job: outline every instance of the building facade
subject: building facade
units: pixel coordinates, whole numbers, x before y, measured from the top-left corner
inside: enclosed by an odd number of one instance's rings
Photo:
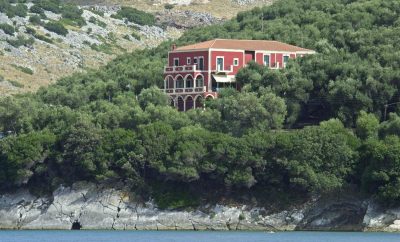
[[[276,41],[252,40],[238,40],[216,39],[213,40],[186,46],[179,47],[173,46],[168,55],[168,64],[164,70],[164,90],[170,97],[171,105],[177,107],[179,111],[185,111],[194,108],[202,108],[205,98],[218,98],[218,92],[223,88],[229,86],[239,88],[236,83],[235,76],[239,70],[247,65],[250,61],[254,61],[259,64],[267,66],[272,69],[277,69],[284,68],[289,60],[306,55],[315,53],[314,51]]]

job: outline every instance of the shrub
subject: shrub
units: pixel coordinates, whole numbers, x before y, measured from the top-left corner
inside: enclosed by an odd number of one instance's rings
[[[53,22],[49,22],[44,25],[44,28],[48,30],[49,31],[56,33],[60,35],[66,36],[68,34],[68,30],[60,23],[59,22],[55,22],[51,21]]]
[[[174,4],[170,4],[168,3],[164,5],[164,7],[166,10],[170,10],[174,8],[176,6]]]
[[[13,64],[12,66],[16,69],[21,71],[27,74],[33,75],[34,74],[33,70],[27,67],[17,65]]]
[[[17,48],[19,48],[21,46],[29,46],[33,45],[34,41],[34,39],[32,38],[26,38],[20,35],[16,38],[18,39],[7,39],[7,42],[11,45]]]
[[[53,40],[43,35],[37,34],[35,34],[34,37],[40,40],[44,41],[48,43],[53,43]]]
[[[82,26],[86,24],[86,22],[83,18],[82,16],[83,10],[78,8],[76,5],[68,4],[64,6],[63,7],[61,11],[62,11],[62,16],[64,19],[68,19],[72,21],[75,24],[81,27]]]
[[[36,15],[33,16],[32,15],[29,19],[29,23],[30,22],[35,25],[42,25],[42,21],[40,17]]]
[[[5,24],[0,24],[0,29],[2,29],[5,33],[9,35],[13,35],[15,31],[15,28],[12,26],[8,24],[4,23]]]
[[[137,24],[144,25],[154,25],[156,21],[154,15],[130,7],[122,7],[117,13],[117,14],[111,16],[111,17],[121,19],[125,18],[129,21]]]
[[[29,10],[31,13],[36,13],[41,15],[44,14],[44,10],[39,6],[36,4],[32,6],[31,7]]]
[[[54,13],[59,13],[61,12],[60,5],[60,1],[58,0],[38,0],[37,3],[38,6],[45,10],[50,11]]]

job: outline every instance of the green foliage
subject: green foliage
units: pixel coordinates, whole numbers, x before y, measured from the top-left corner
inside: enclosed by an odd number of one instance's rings
[[[155,19],[154,15],[145,12],[131,7],[123,7],[114,15],[112,15],[113,18],[122,19],[126,18],[128,21],[141,25],[149,25],[151,26],[155,24]]]
[[[17,48],[21,47],[22,46],[32,46],[34,43],[34,39],[30,37],[31,38],[26,38],[23,36],[18,34],[17,39],[7,39],[7,42],[11,45]],[[25,69],[22,71],[26,72],[24,71],[31,72]],[[29,72],[28,74],[30,74]]]
[[[1,23],[3,24],[0,24],[0,30],[1,28],[4,32],[5,33],[9,35],[13,35],[15,31],[15,28],[11,25],[5,23]]]
[[[29,18],[29,22],[30,22],[35,25],[42,25],[43,23],[40,17],[36,15],[31,16]]]
[[[83,10],[79,8],[75,5],[69,4],[67,4],[62,6],[61,14],[64,19],[67,19],[71,21],[76,25],[80,27],[85,25],[86,23],[86,22],[82,16]]]
[[[44,25],[44,28],[52,32],[56,33],[60,35],[66,36],[68,34],[68,30],[59,22],[50,21]]]
[[[176,209],[199,204],[200,198],[206,200],[247,193],[257,194],[261,191],[271,191],[288,202],[317,193],[337,192],[351,183],[388,205],[399,204],[399,145],[400,119],[394,106],[389,107],[389,120],[378,123],[386,104],[398,102],[399,92],[399,20],[400,6],[396,0],[377,0],[353,1],[281,0],[270,6],[239,13],[236,18],[219,25],[188,30],[176,43],[182,45],[216,38],[263,39],[277,40],[317,50],[318,54],[297,59],[282,70],[273,70],[251,63],[237,74],[237,79],[243,90],[225,89],[219,93],[219,98],[205,103],[206,109],[198,109],[183,113],[168,105],[168,97],[157,88],[163,85],[163,70],[171,42],[167,41],[156,48],[135,51],[118,57],[103,68],[66,77],[34,94],[0,98],[0,132],[12,134],[0,142],[0,178],[3,189],[14,189],[24,184],[31,187],[44,187],[50,192],[61,183],[70,183],[81,180],[98,181],[122,181],[135,191],[154,197],[160,208]],[[154,24],[154,17],[129,8],[123,8],[115,17],[142,24]],[[62,13],[59,1],[37,1],[38,7]],[[63,21],[72,21],[80,15],[76,8],[71,8]],[[106,43],[92,48],[111,52],[114,45]],[[264,15],[264,29],[260,20]],[[280,129],[284,127],[301,129]]]
[[[33,75],[34,71],[33,73],[33,70],[27,67],[20,66],[16,65],[12,65],[13,67],[27,74],[32,75]]]

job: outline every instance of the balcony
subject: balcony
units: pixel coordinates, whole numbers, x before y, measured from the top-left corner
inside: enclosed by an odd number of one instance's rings
[[[166,74],[170,73],[183,72],[192,72],[203,71],[199,69],[198,70],[197,65],[185,65],[183,66],[168,66],[164,67],[164,73]]]
[[[204,87],[199,87],[181,88],[169,88],[163,90],[168,94],[197,94],[206,92],[206,86],[202,86]]]
[[[223,69],[221,69],[221,68],[217,66],[217,69],[212,71],[212,72],[217,73],[232,73],[233,71],[233,65],[226,65],[228,66],[223,66]]]

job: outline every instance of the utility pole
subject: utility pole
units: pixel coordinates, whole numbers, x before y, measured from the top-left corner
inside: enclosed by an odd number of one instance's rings
[[[262,16],[261,18],[262,26],[262,33],[264,33],[264,12],[261,8],[262,12]]]

